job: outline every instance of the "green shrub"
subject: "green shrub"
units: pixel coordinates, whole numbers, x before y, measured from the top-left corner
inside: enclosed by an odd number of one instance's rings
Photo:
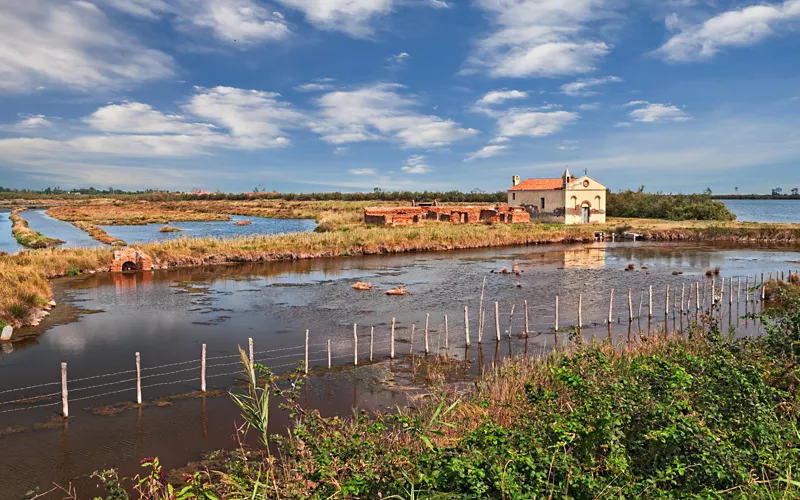
[[[609,192],[607,202],[607,215],[613,217],[666,219],[679,221],[688,220],[705,220],[728,221],[735,220],[735,215],[728,210],[724,203],[712,199],[710,195],[702,194],[695,194],[685,195],[681,194],[645,193],[643,186],[637,191],[621,191],[617,193]]]

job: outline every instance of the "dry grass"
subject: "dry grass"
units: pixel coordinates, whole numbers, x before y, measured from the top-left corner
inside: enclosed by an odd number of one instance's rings
[[[26,209],[15,209],[10,213],[9,218],[12,223],[12,233],[17,241],[22,245],[31,248],[47,248],[59,245],[65,242],[61,240],[47,237],[38,232],[33,230],[29,227],[27,221],[19,214]]]
[[[76,227],[88,233],[94,239],[102,243],[115,246],[125,246],[127,243],[123,240],[111,236],[103,229],[91,223],[83,221],[75,221],[71,223]]]
[[[142,202],[128,202],[101,200],[100,202],[79,205],[75,204],[57,206],[48,210],[47,214],[62,221],[73,222],[80,221],[105,225],[142,225],[150,223],[166,224],[172,221],[193,221],[230,220],[230,217],[224,214],[202,211],[190,206],[177,207],[170,203]]]

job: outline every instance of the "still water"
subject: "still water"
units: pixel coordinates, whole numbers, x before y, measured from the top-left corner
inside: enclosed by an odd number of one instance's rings
[[[423,329],[429,313],[430,351],[469,361],[475,371],[504,356],[553,349],[554,299],[560,298],[560,328],[576,324],[578,295],[583,293],[584,336],[606,337],[610,288],[616,290],[611,333],[616,343],[639,331],[659,328],[665,315],[664,289],[670,283],[674,299],[683,287],[700,282],[708,292],[712,281],[704,276],[705,269],[721,266],[723,278],[741,277],[800,268],[800,248],[764,249],[641,243],[560,245],[250,264],[127,274],[102,274],[57,280],[55,313],[44,322],[41,335],[2,345],[0,356],[0,432],[1,498],[16,498],[33,486],[72,482],[89,494],[87,475],[98,468],[120,467],[123,475],[135,475],[141,457],[159,455],[167,468],[181,467],[211,449],[234,446],[234,423],[239,417],[227,395],[162,399],[198,390],[200,345],[206,344],[210,363],[209,388],[227,391],[237,378],[236,349],[253,337],[257,359],[280,372],[303,358],[304,331],[309,330],[312,373],[305,403],[329,414],[347,414],[354,407],[370,410],[405,403],[409,387],[407,354],[424,356]],[[66,426],[59,416],[58,394],[31,402],[50,406],[3,413],[25,405],[3,403],[13,397],[58,393],[61,362],[68,362],[70,382],[70,418]],[[756,324],[737,319],[755,306],[744,302],[744,289],[733,307],[723,312],[723,328],[736,327],[742,332],[759,333]],[[135,385],[130,380],[135,352],[140,352],[145,375],[144,407],[120,407],[135,398]],[[629,325],[627,291],[630,287],[636,316],[640,301],[647,312],[647,289],[655,288],[653,327],[640,319]],[[477,313],[484,276],[486,321],[483,344],[477,344]],[[392,318],[396,318],[397,360],[387,361]],[[472,347],[465,347],[464,307],[469,306]],[[351,368],[328,373],[326,341],[331,340],[333,364]],[[494,301],[499,303],[502,342],[495,342]],[[360,366],[354,370],[353,323],[357,323]],[[386,289],[405,284],[412,295],[387,296]],[[377,287],[370,291],[355,291],[352,284],[365,280]],[[9,389],[47,383],[55,385],[11,394]],[[523,340],[525,299],[532,336]],[[375,364],[368,365],[371,327],[374,331]],[[285,417],[275,417],[271,432],[281,432],[286,424]],[[444,315],[449,319],[449,350],[444,350]],[[128,371],[115,377],[83,381],[78,378]],[[669,325],[679,327],[685,317],[672,313]],[[520,275],[497,273],[503,268],[520,270]],[[175,363],[187,363],[149,372],[152,367]],[[411,345],[412,328],[417,332]]]
[[[245,236],[257,234],[276,234],[314,231],[317,223],[312,219],[284,219],[232,216],[232,221],[206,221],[174,222],[169,225],[182,230],[178,232],[159,232],[164,224],[152,224],[136,226],[105,225],[101,226],[109,235],[124,240],[129,244],[171,240],[183,237],[224,237]],[[234,223],[250,219],[251,225],[238,226]]]
[[[720,200],[737,216],[737,220],[747,222],[776,223],[800,223],[800,200]]]
[[[12,224],[9,219],[10,211],[0,211],[0,252],[14,253],[25,248],[18,244],[11,231]]]
[[[41,233],[45,236],[59,239],[66,242],[63,246],[70,247],[79,247],[88,248],[105,247],[105,245],[92,238],[89,234],[81,230],[69,223],[53,218],[46,214],[46,209],[29,209],[20,214],[27,221],[30,228]]]

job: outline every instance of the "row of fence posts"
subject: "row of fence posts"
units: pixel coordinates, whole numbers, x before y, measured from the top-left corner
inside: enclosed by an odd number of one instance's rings
[[[706,293],[704,281],[701,293],[701,286],[698,281],[694,287],[690,284],[688,300],[686,300],[686,284],[681,287],[680,309],[682,314],[691,311],[692,287],[695,291],[695,309],[698,313],[705,305]],[[765,283],[774,279],[771,272],[765,282],[765,273],[761,273],[761,283],[757,283],[757,275],[753,281],[754,288],[750,288],[750,275],[746,276],[745,289],[745,300],[749,303],[751,296],[751,289],[753,302],[757,301],[756,288],[760,288],[760,299],[765,300]],[[67,363],[61,363],[62,412],[65,419],[69,414]],[[142,405],[141,360],[140,352],[135,352],[136,374],[136,403]],[[482,343],[485,318],[483,303],[486,280],[485,275],[481,292],[478,328],[478,343]],[[712,316],[714,304],[723,302],[725,288],[725,278],[717,292],[715,279],[711,280]],[[201,353],[200,382],[202,394],[206,392],[206,344],[202,344]],[[252,338],[248,338],[248,358],[251,372],[250,377],[255,380],[254,342]],[[558,334],[560,330],[559,317],[559,296],[555,296],[554,332],[556,345],[559,343]],[[465,331],[464,329],[466,347],[471,345],[469,309],[466,305],[464,311]],[[495,301],[494,306],[496,341],[501,341],[499,302]],[[395,339],[396,319],[392,317],[390,340],[390,359],[395,359]],[[305,330],[304,371],[308,375],[309,367],[309,330]],[[353,338],[354,352],[353,365],[358,367],[358,326],[353,324]],[[424,334],[424,353],[429,355],[429,324],[430,314],[426,314]],[[583,329],[583,294],[578,295],[578,329]],[[613,324],[613,307],[615,290],[611,288],[609,298],[608,325]],[[449,349],[449,333],[448,316],[444,314],[444,348]],[[632,289],[628,288],[628,309],[630,322],[634,321]],[[669,315],[671,286],[667,283],[665,293],[665,316]],[[649,289],[648,318],[653,319],[653,285]],[[525,317],[525,334],[530,333],[529,324],[528,302],[524,299]],[[369,360],[373,361],[374,327],[371,327],[370,334]],[[327,364],[329,370],[332,366],[331,340],[327,339]],[[513,319],[515,304],[512,304],[509,319],[508,337],[512,337]],[[733,276],[729,279],[728,304],[733,305]],[[742,279],[737,276],[737,301],[741,301]],[[415,325],[412,325],[410,352],[413,353]],[[643,307],[644,292],[641,293],[639,307],[639,318]],[[785,280],[785,274],[779,271],[776,275],[779,281]],[[793,273],[789,271],[790,279]]]

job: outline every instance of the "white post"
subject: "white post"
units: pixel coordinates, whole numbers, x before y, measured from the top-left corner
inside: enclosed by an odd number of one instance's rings
[[[608,316],[608,325],[612,324],[613,307],[614,289],[611,289]]]
[[[495,305],[495,312],[496,334],[496,339],[499,343],[501,336],[500,332],[499,319],[499,304],[496,300]]]
[[[358,351],[357,330],[357,326],[355,323],[353,332],[354,336],[354,366],[358,366]]]
[[[555,331],[558,332],[559,328],[559,296],[555,296]]]
[[[374,327],[375,326],[371,327],[370,336],[370,355],[369,360],[373,362],[373,354],[374,334]]]
[[[254,348],[253,339],[249,337],[248,341],[249,347],[249,362],[251,370],[251,378],[255,380],[254,361]]]
[[[309,330],[307,329],[305,333],[305,347],[304,364],[305,374],[307,375],[309,371]]]
[[[62,413],[64,418],[68,418],[69,414],[68,407],[68,399],[67,376],[67,363],[63,362],[61,364],[61,374],[62,396]]]
[[[653,287],[654,286],[650,285],[649,290],[649,310],[648,317],[652,319],[653,313]]]
[[[633,317],[632,296],[632,291],[630,287],[628,291],[629,312],[629,322],[633,322]]]
[[[733,302],[733,278],[730,278],[729,281],[729,307],[732,306]]]
[[[684,313],[684,309],[685,289],[685,283],[683,283],[682,286],[681,290],[680,303],[680,310],[682,316]]]
[[[446,314],[444,317],[445,337],[445,349],[449,349],[449,335],[448,318]]]
[[[741,276],[737,277],[737,302],[738,304],[741,300]]]
[[[509,321],[508,338],[511,338],[512,334],[513,322],[513,316],[515,309],[515,304],[512,304],[512,305],[510,313]]]
[[[428,335],[429,329],[429,315],[430,314],[426,313],[425,332],[424,336],[425,340],[425,355],[429,354],[429,333]]]
[[[746,278],[745,291],[746,299],[746,303],[749,303],[749,275],[747,275]]]
[[[525,314],[525,332],[526,336],[528,335],[529,331],[529,321],[528,304],[527,300],[524,300]]]
[[[478,344],[482,343],[483,323],[483,302],[485,287],[487,277],[488,276],[484,275],[483,283],[482,286],[478,314],[479,312],[478,325]]]
[[[331,342],[329,338],[327,341],[328,365],[328,368],[330,371],[331,367]]]
[[[696,311],[700,312],[699,311],[701,306],[700,295],[700,286],[699,282],[696,282],[696,291],[695,296],[696,294],[695,300],[696,298]]]
[[[669,306],[670,288],[670,284],[666,284],[665,304],[665,316],[668,316],[669,310]]]
[[[410,345],[409,354],[413,354],[413,347],[415,332],[415,324],[412,324],[412,329],[411,334]]]
[[[464,310],[465,332],[466,346],[470,346],[469,322],[468,313],[468,307],[466,306],[465,305]]]
[[[141,380],[141,372],[140,353],[136,351],[135,355],[136,361],[137,383],[137,404],[142,405]]]
[[[206,344],[202,344],[201,355],[201,392],[206,392]]]
[[[579,294],[578,307],[578,325],[579,329],[582,329],[582,322],[583,324],[582,317],[582,294]]]
[[[390,359],[394,359],[395,355],[395,322],[395,318],[392,318],[391,334],[390,343]]]
[[[638,310],[638,314],[637,316],[639,320],[641,320],[643,304],[644,296],[644,292],[640,292],[640,302]]]

